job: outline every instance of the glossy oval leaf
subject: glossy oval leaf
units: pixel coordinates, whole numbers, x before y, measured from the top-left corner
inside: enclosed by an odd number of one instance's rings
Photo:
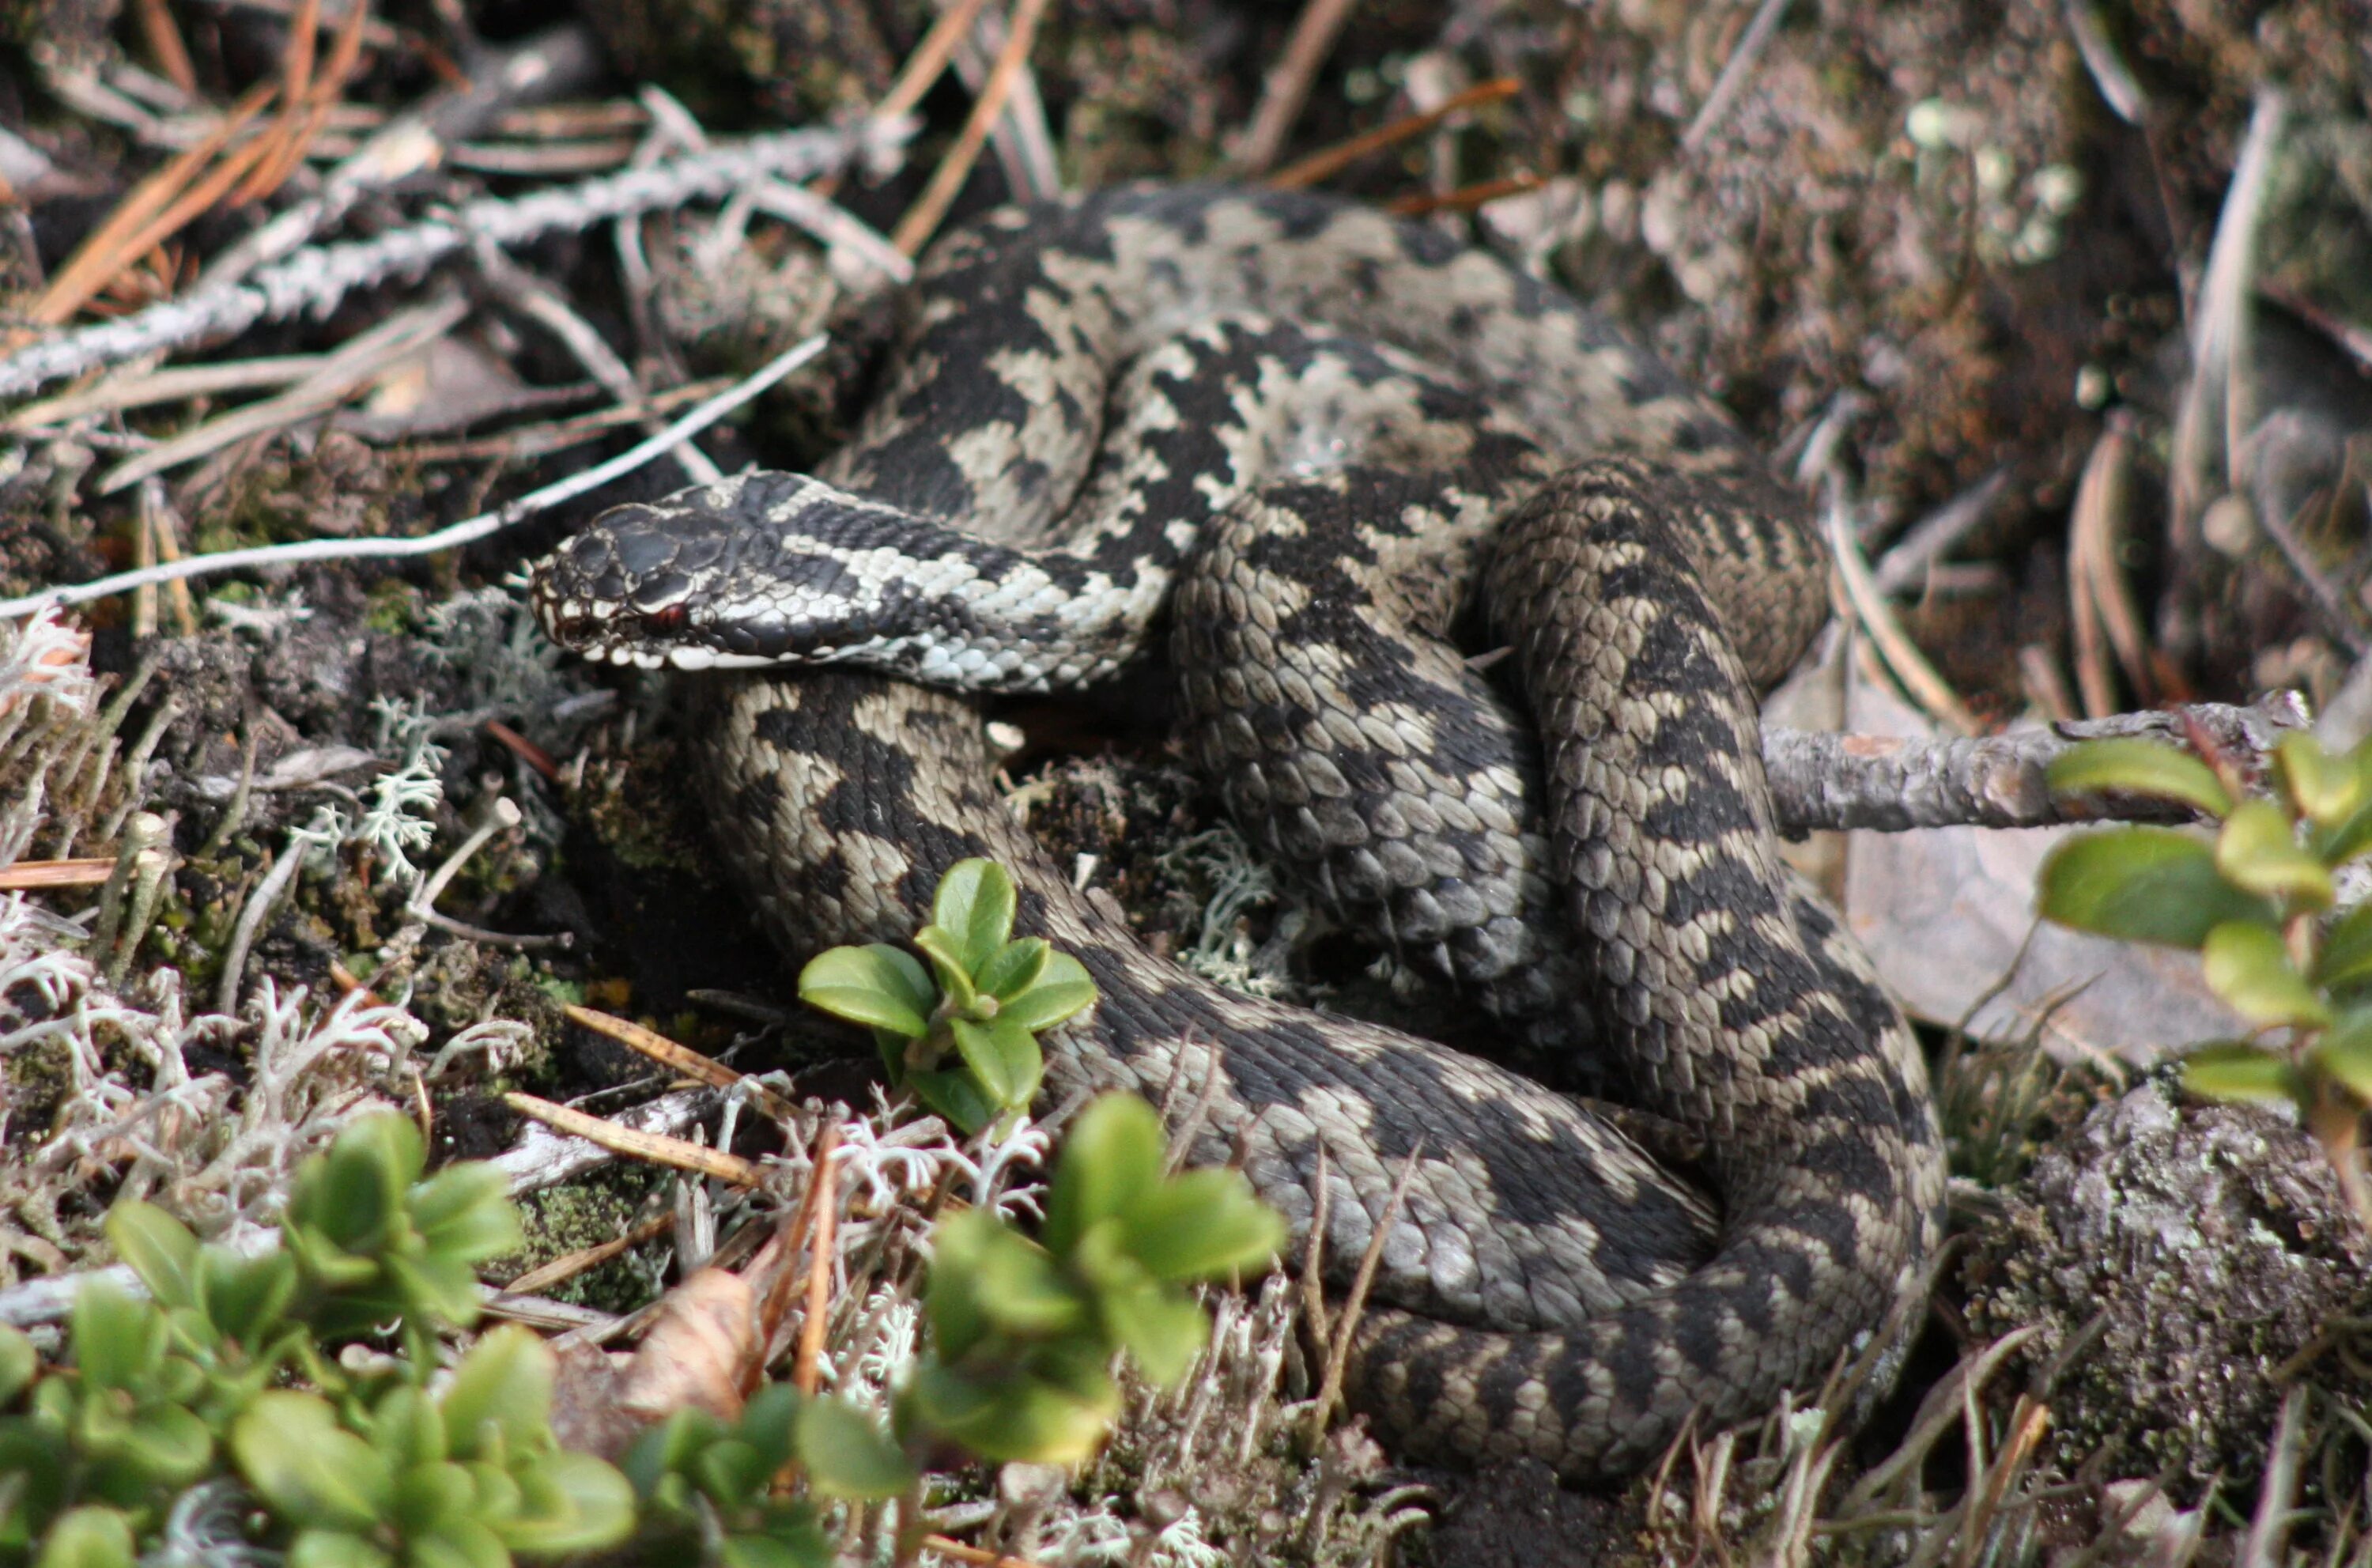
[[[1123,1218],[1127,1251],[1157,1278],[1174,1283],[1264,1272],[1286,1241],[1284,1219],[1254,1195],[1248,1180],[1240,1171],[1215,1167],[1189,1171],[1169,1180],[1129,1209]]]
[[[37,1568],[133,1568],[137,1560],[132,1530],[125,1516],[114,1508],[93,1504],[74,1508],[57,1517],[41,1539],[39,1555],[32,1560]]]
[[[633,1489],[619,1469],[591,1455],[564,1449],[537,1456],[514,1470],[520,1491],[517,1505],[495,1528],[503,1546],[538,1558],[598,1551],[622,1541],[635,1527],[635,1501]]]
[[[1006,1001],[1036,982],[1045,968],[1052,947],[1042,938],[1028,937],[1006,942],[981,968],[977,977],[978,990],[996,997],[1001,1002]]]
[[[2273,767],[2278,783],[2302,816],[2320,828],[2330,829],[2345,822],[2366,800],[2366,779],[2351,758],[2332,757],[2311,734],[2294,732],[2284,736],[2276,745]]]
[[[918,1476],[902,1451],[873,1418],[839,1398],[822,1397],[807,1400],[797,1416],[797,1449],[814,1490],[827,1496],[866,1502],[901,1496]]]
[[[1099,1310],[1108,1337],[1127,1350],[1145,1376],[1157,1387],[1169,1388],[1184,1374],[1209,1339],[1210,1322],[1202,1307],[1180,1289],[1145,1278],[1107,1290],[1099,1296]]]
[[[914,936],[914,945],[924,955],[940,994],[946,998],[951,1009],[963,1012],[972,1007],[977,989],[971,966],[965,961],[963,938],[935,923],[924,926]]]
[[[127,1198],[111,1205],[103,1229],[120,1259],[134,1272],[156,1301],[168,1307],[197,1305],[196,1264],[200,1246],[194,1234],[178,1219],[154,1204]]]
[[[2212,769],[2197,758],[2164,742],[2129,738],[2087,741],[2075,746],[2052,760],[2046,769],[2046,779],[2056,796],[2088,795],[2114,792],[2175,801],[2219,818],[2232,809],[2232,798]]]
[[[393,1478],[385,1460],[368,1443],[341,1427],[329,1403],[315,1395],[274,1389],[260,1395],[233,1426],[229,1446],[248,1484],[285,1518],[299,1525],[367,1532],[387,1517],[394,1500]]]
[[[503,1256],[519,1248],[524,1238],[517,1209],[507,1199],[508,1183],[502,1171],[489,1161],[469,1161],[450,1165],[413,1189],[409,1198],[414,1226],[429,1246],[438,1253],[471,1264]]]
[[[85,1380],[99,1388],[139,1391],[149,1381],[166,1353],[166,1318],[153,1303],[135,1297],[106,1277],[94,1277],[83,1284],[76,1294],[71,1318],[75,1358]]]
[[[1010,877],[1003,867],[987,859],[972,858],[958,862],[946,872],[934,897],[932,922],[954,937],[954,952],[967,975],[975,975],[1009,938],[1017,907],[1017,894]]]
[[[925,1109],[936,1115],[966,1136],[976,1134],[1004,1113],[1005,1108],[992,1102],[970,1070],[950,1068],[906,1074],[905,1087]]]
[[[197,1257],[195,1272],[200,1308],[218,1332],[251,1348],[261,1345],[280,1325],[298,1283],[296,1259],[282,1249],[242,1259],[226,1247],[203,1248]]]
[[[2226,923],[2210,931],[2202,949],[2203,975],[2211,990],[2243,1017],[2259,1026],[2319,1027],[2331,1021],[2330,1008],[2295,968],[2279,934],[2250,923]]]
[[[448,1452],[461,1460],[501,1452],[529,1452],[547,1439],[555,1364],[551,1347],[530,1330],[517,1325],[501,1325],[483,1334],[458,1365],[441,1404]]]
[[[1048,1196],[1042,1238],[1055,1256],[1068,1256],[1089,1227],[1101,1219],[1124,1214],[1159,1187],[1167,1159],[1167,1141],[1158,1115],[1142,1099],[1133,1095],[1111,1094],[1099,1097],[1082,1111],[1066,1134]]]
[[[925,1363],[912,1378],[901,1401],[901,1425],[914,1422],[993,1461],[1074,1465],[1092,1457],[1119,1402],[1116,1389],[1106,1403],[1093,1404],[1019,1375],[994,1379],[976,1378],[958,1369]]]
[[[321,1528],[301,1530],[291,1544],[285,1559],[285,1568],[394,1568],[395,1558],[370,1541],[355,1533]]]
[[[192,1484],[203,1475],[214,1457],[213,1430],[195,1412],[179,1404],[151,1404],[122,1433],[115,1447],[115,1458],[136,1468],[155,1484],[173,1489]]]
[[[2215,865],[2226,879],[2245,891],[2276,899],[2287,899],[2306,909],[2328,908],[2334,895],[2331,874],[2320,859],[2297,843],[2290,819],[2281,809],[2266,800],[2248,800],[2233,808],[2215,842]]]
[[[963,1060],[987,1096],[1000,1110],[1026,1109],[1035,1096],[1043,1073],[1043,1054],[1030,1030],[1002,1016],[984,1024],[963,1018],[952,1019],[951,1029]]]
[[[929,1032],[928,1016],[937,998],[928,973],[920,962],[898,947],[880,943],[831,948],[813,958],[801,971],[798,989],[802,1001],[837,1016],[914,1038]]]
[[[1083,963],[1066,953],[1050,952],[1041,972],[1027,988],[1004,1000],[999,1016],[1009,1018],[1029,1030],[1040,1031],[1076,1016],[1097,1001],[1098,991]]]
[[[2343,912],[2326,932],[2317,958],[2314,977],[2318,984],[2338,991],[2351,991],[2372,983],[2372,900]]]
[[[0,1322],[0,1409],[13,1405],[19,1394],[31,1384],[40,1365],[39,1353],[29,1335],[12,1325]]]
[[[2183,1084],[2189,1091],[2203,1098],[2226,1101],[2263,1103],[2296,1100],[2301,1085],[2300,1075],[2285,1055],[2243,1042],[2226,1042],[2203,1047],[2188,1054],[2182,1061]]]
[[[2318,1038],[2310,1054],[2316,1064],[2346,1089],[2360,1103],[2372,1104],[2372,1009],[2359,1009],[2344,1016]]]
[[[2241,920],[2273,926],[2278,917],[2271,902],[2232,886],[2218,873],[2211,847],[2188,834],[2166,828],[2129,827],[2080,835],[2056,845],[2046,858],[2038,877],[2038,909],[2043,916],[2063,924],[2116,938],[2196,948],[2216,924]]]

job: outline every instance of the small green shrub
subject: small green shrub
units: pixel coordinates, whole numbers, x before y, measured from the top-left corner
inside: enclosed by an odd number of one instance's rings
[[[2245,797],[2237,778],[2172,747],[2137,739],[2099,740],[2073,748],[2052,764],[2049,782],[2062,795],[2117,792],[2185,804],[2220,823],[2212,840],[2168,828],[2128,826],[2081,835],[2057,846],[2042,866],[2037,904],[2047,918],[2103,935],[2198,950],[2208,987],[2255,1028],[2249,1039],[2204,1045],[2184,1059],[2185,1086],[2210,1098],[2291,1102],[2330,1156],[2351,1202],[2372,1224],[2372,1202],[2359,1166],[2362,1115],[2372,1103],[2372,901],[2332,915],[2340,869],[2372,852],[2372,741],[2335,757],[2308,735],[2286,735],[2274,749],[2271,798]]]
[[[819,1009],[871,1028],[892,1082],[966,1133],[976,1132],[1007,1112],[1027,1109],[1043,1078],[1043,1056],[1035,1034],[1083,1012],[1095,999],[1094,984],[1076,958],[1053,951],[1042,938],[1010,939],[1017,899],[1008,874],[991,861],[969,858],[948,868],[934,896],[933,919],[913,939],[929,967],[901,948],[886,943],[832,948],[808,962],[799,977],[800,997]]]
[[[1086,1109],[1056,1164],[1041,1241],[977,1209],[940,1222],[924,1295],[929,1349],[895,1397],[892,1429],[847,1401],[762,1381],[732,1423],[684,1408],[644,1433],[622,1469],[557,1446],[551,1428],[555,1358],[529,1330],[505,1325],[482,1335],[437,1391],[438,1335],[478,1319],[477,1265],[518,1245],[518,1219],[493,1167],[460,1163],[428,1177],[417,1128],[393,1113],[359,1119],[294,1174],[278,1250],[244,1258],[143,1202],[117,1203],[107,1234],[149,1297],[94,1281],[76,1299],[64,1365],[44,1367],[29,1337],[0,1326],[0,1560],[58,1568],[128,1568],[153,1551],[176,1500],[192,1486],[235,1481],[251,1501],[231,1547],[279,1552],[291,1568],[483,1568],[605,1549],[632,1539],[653,1561],[720,1562],[730,1568],[826,1568],[834,1559],[818,1502],[904,1499],[899,1555],[911,1561],[919,1541],[921,1461],[947,1443],[988,1458],[1074,1463],[1092,1451],[1120,1403],[1113,1365],[1123,1352],[1160,1384],[1182,1376],[1209,1330],[1190,1285],[1267,1266],[1285,1230],[1233,1169],[1169,1173],[1158,1116],[1134,1097],[1108,1096]],[[1096,995],[1082,966],[1037,939],[1010,940],[1015,890],[1000,867],[971,860],[950,870],[917,944],[930,970],[893,947],[835,949],[808,967],[801,992],[820,1005],[874,1026],[892,1067],[926,1104],[973,1132],[1027,1105],[1043,1070],[1034,1032],[1079,1013]],[[340,1342],[392,1335],[401,1353],[341,1360]]]

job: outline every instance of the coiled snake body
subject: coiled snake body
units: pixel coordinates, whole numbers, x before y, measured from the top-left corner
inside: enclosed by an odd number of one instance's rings
[[[1692,1412],[1713,1426],[1756,1415],[1874,1335],[1902,1344],[1940,1229],[1941,1149],[1916,1042],[1830,913],[1794,887],[1777,860],[1753,703],[1825,613],[1819,545],[1718,412],[1574,300],[1439,234],[1317,197],[1192,188],[1132,189],[994,215],[942,244],[925,267],[888,383],[850,446],[817,478],[761,472],[608,514],[537,569],[536,607],[558,641],[622,664],[855,666],[702,682],[702,784],[742,881],[793,950],[910,935],[947,864],[983,854],[1016,870],[1022,925],[1078,955],[1102,991],[1094,1014],[1051,1042],[1088,1076],[1147,1092],[1207,1084],[1197,1157],[1243,1156],[1255,1185],[1306,1237],[1322,1169],[1329,1271],[1355,1266],[1412,1156],[1414,1174],[1351,1353],[1353,1397],[1409,1452],[1468,1459],[1529,1454],[1572,1478],[1622,1473],[1656,1457]],[[1229,993],[1147,954],[1098,900],[1073,889],[995,797],[977,711],[931,686],[1039,691],[1101,679],[1136,656],[1164,619],[1192,741],[1241,822],[1331,914],[1364,924],[1502,1015],[1586,1043],[1633,1098],[1703,1141],[1711,1202],[1581,1104],[1502,1068],[1389,1029]],[[1524,704],[1512,704],[1445,639],[1488,619],[1484,645],[1508,646]]]

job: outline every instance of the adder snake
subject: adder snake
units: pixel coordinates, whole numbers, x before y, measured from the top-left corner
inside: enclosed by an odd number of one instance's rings
[[[801,663],[796,679],[702,678],[699,779],[737,874],[791,950],[910,935],[948,863],[983,854],[1011,866],[1023,889],[1020,925],[1077,954],[1102,991],[1094,1014],[1049,1040],[1086,1076],[1159,1096],[1173,1079],[1211,1087],[1196,1156],[1238,1156],[1305,1237],[1323,1169],[1329,1271],[1356,1264],[1404,1161],[1415,1171],[1350,1356],[1352,1396],[1408,1452],[1466,1459],[1530,1454],[1572,1478],[1619,1473],[1654,1458],[1693,1411],[1713,1426],[1754,1416],[1878,1335],[1880,1361],[1905,1342],[1941,1220],[1941,1145],[1917,1045],[1832,914],[1794,885],[1777,859],[1753,694],[1792,661],[1825,611],[1819,542],[1722,415],[1571,297],[1436,232],[1311,195],[1139,188],[994,215],[938,246],[911,298],[893,367],[853,442],[814,478],[761,472],[608,513],[537,569],[534,602],[553,637],[597,658],[691,668]],[[977,709],[943,690],[1050,690],[1101,679],[1142,655],[1167,621],[1185,728],[1239,821],[1318,903],[1510,1020],[1592,1053],[1633,1100],[1702,1141],[1710,1197],[1669,1173],[1599,1114],[1511,1071],[1389,1029],[1227,993],[1150,954],[1054,867],[995,796]],[[1519,703],[1459,651],[1508,646]]]

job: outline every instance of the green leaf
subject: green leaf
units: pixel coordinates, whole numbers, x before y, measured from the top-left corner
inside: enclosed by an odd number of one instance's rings
[[[1070,955],[1052,952],[1037,980],[1018,993],[1004,1001],[998,1015],[1033,1031],[1041,1030],[1076,1016],[1097,1000],[1097,989],[1084,966]]]
[[[153,1377],[166,1353],[166,1322],[163,1313],[149,1302],[135,1297],[106,1278],[93,1278],[82,1285],[76,1296],[71,1321],[75,1357],[85,1380],[97,1388],[139,1390]]]
[[[2231,886],[2217,870],[2213,851],[2199,840],[2174,830],[2131,826],[2086,834],[2061,842],[2048,854],[2038,877],[2038,908],[2045,917],[2072,927],[2118,938],[2197,948],[2215,924],[2244,920],[2273,927],[2278,917],[2271,903]]]
[[[2330,829],[2345,822],[2366,799],[2366,780],[2351,758],[2333,758],[2311,734],[2296,732],[2284,736],[2275,748],[2274,772],[2286,795],[2303,816],[2320,828]]]
[[[925,1306],[937,1350],[947,1359],[960,1357],[993,1332],[1041,1335],[1064,1331],[1084,1320],[1084,1307],[1046,1252],[986,1213],[969,1211],[942,1219],[932,1235],[932,1265],[925,1289]]]
[[[477,1280],[472,1266],[460,1259],[430,1255],[390,1255],[380,1263],[389,1282],[397,1286],[401,1315],[415,1315],[440,1323],[465,1328],[475,1324],[482,1307]]]
[[[918,1424],[991,1460],[1073,1465],[1092,1456],[1120,1402],[1115,1388],[1100,1405],[1083,1401],[1069,1394],[1022,1376],[983,1376],[926,1362],[912,1376],[901,1399],[901,1425]]]
[[[966,976],[975,976],[1009,937],[1017,906],[1015,886],[1003,867],[986,859],[973,858],[958,862],[946,872],[934,897],[932,923],[955,938],[955,953]]]
[[[979,1132],[1004,1113],[1004,1108],[990,1101],[988,1096],[970,1072],[950,1069],[906,1074],[904,1086],[927,1110],[941,1117],[967,1136]]]
[[[768,1380],[750,1396],[734,1428],[738,1438],[750,1446],[765,1474],[771,1476],[796,1453],[795,1430],[803,1398],[794,1383]]]
[[[417,1127],[407,1118],[391,1112],[364,1116],[346,1125],[326,1153],[302,1164],[295,1177],[285,1227],[293,1225],[312,1231],[344,1254],[367,1255],[380,1250],[401,1214],[404,1195],[422,1172],[425,1156]]]
[[[1012,999],[1035,983],[1045,969],[1052,947],[1041,937],[1027,937],[1006,943],[981,968],[976,977],[978,989],[999,999],[1000,1003]]]
[[[177,1487],[192,1483],[204,1473],[214,1457],[214,1440],[209,1425],[192,1411],[178,1404],[151,1404],[127,1423],[107,1444],[110,1458],[134,1468],[157,1486]]]
[[[484,1333],[459,1364],[441,1403],[449,1453],[459,1459],[486,1458],[496,1452],[529,1452],[547,1443],[555,1361],[550,1347],[533,1332],[518,1325],[502,1325]]]
[[[2272,898],[2285,898],[2307,909],[2327,908],[2334,897],[2331,875],[2321,861],[2296,842],[2291,819],[2278,807],[2263,800],[2249,800],[2236,806],[2216,840],[2215,865],[2228,881],[2246,891]]]
[[[13,1405],[18,1397],[32,1382],[40,1368],[39,1353],[30,1337],[12,1325],[0,1323],[0,1410]]]
[[[285,1250],[275,1249],[244,1259],[224,1246],[208,1246],[197,1254],[196,1284],[199,1308],[220,1335],[252,1349],[262,1344],[280,1327],[298,1283],[296,1260]]]
[[[2203,947],[2203,970],[2209,988],[2243,1017],[2259,1026],[2282,1025],[2317,1027],[2330,1022],[2329,1007],[2293,966],[2281,936],[2262,926],[2245,923],[2226,923],[2210,931]]]
[[[740,1532],[725,1538],[719,1555],[724,1568],[830,1568],[834,1560],[830,1544],[809,1513],[804,1510],[774,1525],[767,1533]]]
[[[468,1469],[458,1464],[441,1461],[409,1464],[390,1454],[397,1472],[394,1517],[406,1534],[424,1534],[439,1528],[450,1522],[470,1519],[478,1508],[478,1493]],[[376,1445],[384,1455],[390,1452],[383,1441]],[[420,1405],[427,1410],[424,1395]]]
[[[388,1391],[372,1409],[367,1439],[397,1472],[443,1467],[450,1453],[442,1411],[423,1389],[405,1383]]]
[[[620,1470],[592,1455],[556,1449],[539,1456],[515,1473],[521,1488],[518,1507],[495,1528],[504,1544],[514,1551],[535,1556],[557,1556],[601,1550],[623,1540],[634,1529],[635,1519],[634,1492]]]
[[[248,1484],[286,1519],[297,1524],[366,1534],[390,1515],[394,1500],[393,1478],[384,1458],[360,1437],[342,1428],[331,1407],[317,1395],[273,1389],[260,1395],[232,1428],[230,1448]]]
[[[405,1549],[405,1568],[513,1568],[512,1557],[494,1530],[475,1520],[466,1518],[452,1520],[437,1530],[407,1539]]]
[[[2372,1103],[2372,1009],[2359,1009],[2346,1015],[2319,1037],[2309,1055],[2314,1063],[2362,1103]]]
[[[928,924],[916,933],[913,942],[929,961],[934,979],[951,1009],[968,1012],[974,1005],[977,991],[971,970],[963,963],[961,938],[936,924]]]
[[[1158,1387],[1169,1388],[1181,1377],[1208,1340],[1210,1322],[1202,1307],[1178,1288],[1162,1284],[1145,1275],[1136,1281],[1112,1287],[1099,1295],[1099,1314],[1109,1337],[1129,1352],[1145,1376]]]
[[[286,1568],[393,1568],[394,1560],[389,1553],[356,1533],[323,1528],[309,1528],[299,1533],[293,1541],[285,1560]]]
[[[44,1535],[36,1568],[133,1568],[137,1557],[129,1520],[119,1510],[96,1504],[74,1508],[58,1517]]]
[[[1284,1220],[1255,1196],[1242,1172],[1216,1167],[1184,1172],[1145,1196],[1123,1214],[1124,1246],[1156,1278],[1171,1282],[1200,1281],[1265,1271],[1286,1240]]]
[[[2233,800],[2212,769],[2196,758],[2163,742],[2136,738],[2090,740],[2071,748],[2050,762],[2045,775],[2053,793],[2062,796],[2118,792],[2187,804],[2209,815],[2220,818],[2232,809]]]
[[[809,1005],[844,1019],[918,1038],[927,1033],[936,995],[929,975],[912,956],[890,945],[878,943],[861,947],[836,947],[816,957],[801,970],[798,994]]]
[[[882,1500],[901,1495],[918,1476],[906,1456],[872,1418],[843,1400],[829,1396],[808,1400],[797,1415],[796,1447],[814,1490],[824,1496],[864,1501]]]
[[[2314,979],[2318,984],[2334,990],[2352,990],[2372,981],[2372,900],[2367,900],[2341,914],[2325,935],[2316,961]]]
[[[960,1055],[990,1100],[1000,1109],[1026,1109],[1035,1095],[1043,1073],[1043,1054],[1030,1030],[1003,1016],[983,1025],[959,1016],[949,1023]]]
[[[1158,1188],[1166,1161],[1166,1140],[1158,1116],[1144,1100],[1129,1094],[1102,1095],[1083,1110],[1066,1135],[1048,1199],[1041,1236],[1048,1249],[1059,1257],[1068,1255],[1088,1226],[1104,1218],[1126,1214]]]
[[[409,1197],[414,1227],[433,1250],[461,1262],[473,1264],[515,1251],[525,1240],[517,1212],[507,1197],[507,1179],[492,1162],[471,1161],[450,1165],[413,1189]]]
[[[195,1306],[197,1296],[193,1272],[200,1246],[194,1234],[175,1217],[157,1206],[139,1200],[123,1199],[111,1206],[103,1229],[118,1256],[139,1277],[157,1303],[168,1307]]]
[[[2185,1088],[2203,1098],[2225,1101],[2264,1102],[2296,1101],[2302,1087],[2301,1077],[2286,1056],[2243,1042],[2227,1042],[2201,1047],[2184,1057],[2182,1066]]]

